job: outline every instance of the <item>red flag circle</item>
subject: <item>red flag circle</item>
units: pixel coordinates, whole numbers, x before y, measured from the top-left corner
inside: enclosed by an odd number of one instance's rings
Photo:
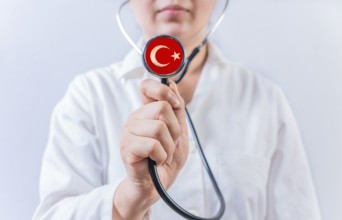
[[[144,49],[143,56],[143,62],[148,71],[157,76],[164,78],[172,76],[178,73],[182,68],[184,64],[184,58],[185,56],[183,47],[179,40],[171,36],[165,35],[161,35],[156,37],[155,37],[148,41]]]

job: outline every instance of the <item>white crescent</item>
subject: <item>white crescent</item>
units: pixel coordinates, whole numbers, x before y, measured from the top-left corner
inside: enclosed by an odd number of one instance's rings
[[[154,47],[151,52],[150,57],[151,60],[154,65],[158,67],[164,67],[170,64],[170,62],[166,64],[163,64],[159,62],[156,58],[156,54],[160,49],[164,48],[171,49],[164,45],[159,45],[155,47]]]

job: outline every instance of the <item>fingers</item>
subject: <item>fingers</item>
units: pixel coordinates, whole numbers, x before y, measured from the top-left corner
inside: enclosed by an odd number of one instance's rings
[[[172,107],[175,108],[182,108],[182,103],[181,101],[170,87],[159,82],[151,79],[146,79],[142,81],[140,85],[140,89],[142,97],[144,104],[145,104],[156,101],[165,101],[169,102]]]
[[[171,163],[172,159],[175,149],[175,144],[171,136],[167,126],[166,123],[160,120],[138,120],[135,124],[130,130],[130,132],[134,135],[142,137],[146,137],[154,139],[159,141],[160,143],[160,147],[163,147],[165,152],[166,152],[167,156],[166,162]],[[160,157],[159,159],[162,163],[165,162],[160,160],[164,159]]]
[[[153,103],[163,103],[158,107],[160,107],[155,116],[156,117],[151,116],[152,112],[148,112],[149,115],[141,115],[141,118],[146,117],[153,117],[153,119],[163,120],[167,125],[171,133],[171,135],[177,146],[179,140],[182,139],[181,147],[175,151],[173,158],[180,161],[184,161],[183,155],[187,155],[188,149],[188,145],[186,140],[188,140],[188,132],[186,120],[185,107],[185,103],[178,90],[176,83],[170,80],[169,86],[164,85],[157,81],[149,79],[145,80],[141,83],[141,93],[144,100],[145,106],[147,106]],[[178,100],[180,101],[180,105],[176,107],[172,106],[169,100],[167,100],[168,94],[175,95]],[[166,115],[172,116],[171,117],[163,117],[165,112],[162,111],[164,106],[167,113]],[[167,102],[171,108],[167,108]],[[177,125],[174,124],[176,121]],[[175,117],[177,119],[172,119]]]
[[[149,100],[146,104],[141,107],[131,114],[124,129],[125,131],[130,133],[132,137],[128,137],[125,142],[135,139],[140,143],[133,143],[132,146],[136,146],[135,148],[127,145],[126,148],[131,150],[131,154],[136,155],[133,157],[127,157],[136,160],[142,160],[148,156],[152,159],[156,159],[156,163],[164,163],[165,159],[169,164],[172,161],[177,142],[181,135],[181,128],[177,118],[175,112],[183,104],[182,99],[179,94],[177,96],[171,88],[156,81],[146,79],[141,87],[143,96],[144,97]],[[176,99],[176,105],[171,103]],[[142,143],[148,144],[144,147]],[[178,106],[176,109],[171,106]],[[127,155],[123,154],[126,158],[129,152],[129,150]]]
[[[174,142],[178,139],[181,132],[181,128],[175,113],[169,103],[165,101],[161,101],[157,102],[153,102],[145,105],[140,108],[136,111],[132,113],[130,120],[133,124],[137,120],[144,120],[148,119],[153,120],[159,120],[165,123],[172,138]]]
[[[128,133],[126,138],[122,139],[124,140],[121,144],[121,151],[122,157],[125,162],[125,164],[135,164],[142,161],[142,158],[148,158],[148,157],[155,161],[158,165],[163,163],[166,162],[167,156],[167,154],[165,150],[159,141],[155,139],[147,137],[137,136]]]
[[[153,80],[147,79],[142,82],[140,90],[144,105],[130,115],[125,125],[121,136],[120,149],[122,159],[126,168],[129,179],[141,186],[147,186],[151,181],[147,164],[147,158],[151,158],[159,165],[158,168],[162,170],[162,178],[167,184],[171,183],[185,162],[188,154],[188,140],[187,127],[185,115],[185,106],[184,101],[179,92],[175,83],[170,81],[170,87]]]

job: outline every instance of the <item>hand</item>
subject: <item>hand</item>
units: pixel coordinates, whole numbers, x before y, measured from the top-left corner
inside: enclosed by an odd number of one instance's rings
[[[125,211],[117,210],[123,215],[130,213],[130,219],[140,214],[133,215],[131,214],[138,211],[137,203],[141,206],[141,211],[149,207],[159,199],[159,195],[155,189],[149,173],[148,164],[148,157],[156,161],[159,177],[164,187],[167,188],[171,186],[185,162],[188,155],[188,137],[185,113],[185,106],[183,98],[179,94],[176,84],[172,81],[169,87],[151,79],[146,79],[141,84],[140,91],[144,105],[131,114],[127,122],[124,127],[120,144],[121,156],[127,172],[127,176],[120,186],[126,193],[121,200],[118,197],[118,188],[114,201],[115,205],[115,198],[118,206],[125,204]],[[127,199],[127,191],[130,195]],[[131,205],[132,210],[128,210]]]

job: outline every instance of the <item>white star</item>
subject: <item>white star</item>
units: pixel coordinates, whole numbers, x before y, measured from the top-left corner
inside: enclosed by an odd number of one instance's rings
[[[170,57],[173,57],[175,62],[176,59],[180,59],[179,55],[180,57],[180,53],[176,53],[174,50],[174,54]]]

